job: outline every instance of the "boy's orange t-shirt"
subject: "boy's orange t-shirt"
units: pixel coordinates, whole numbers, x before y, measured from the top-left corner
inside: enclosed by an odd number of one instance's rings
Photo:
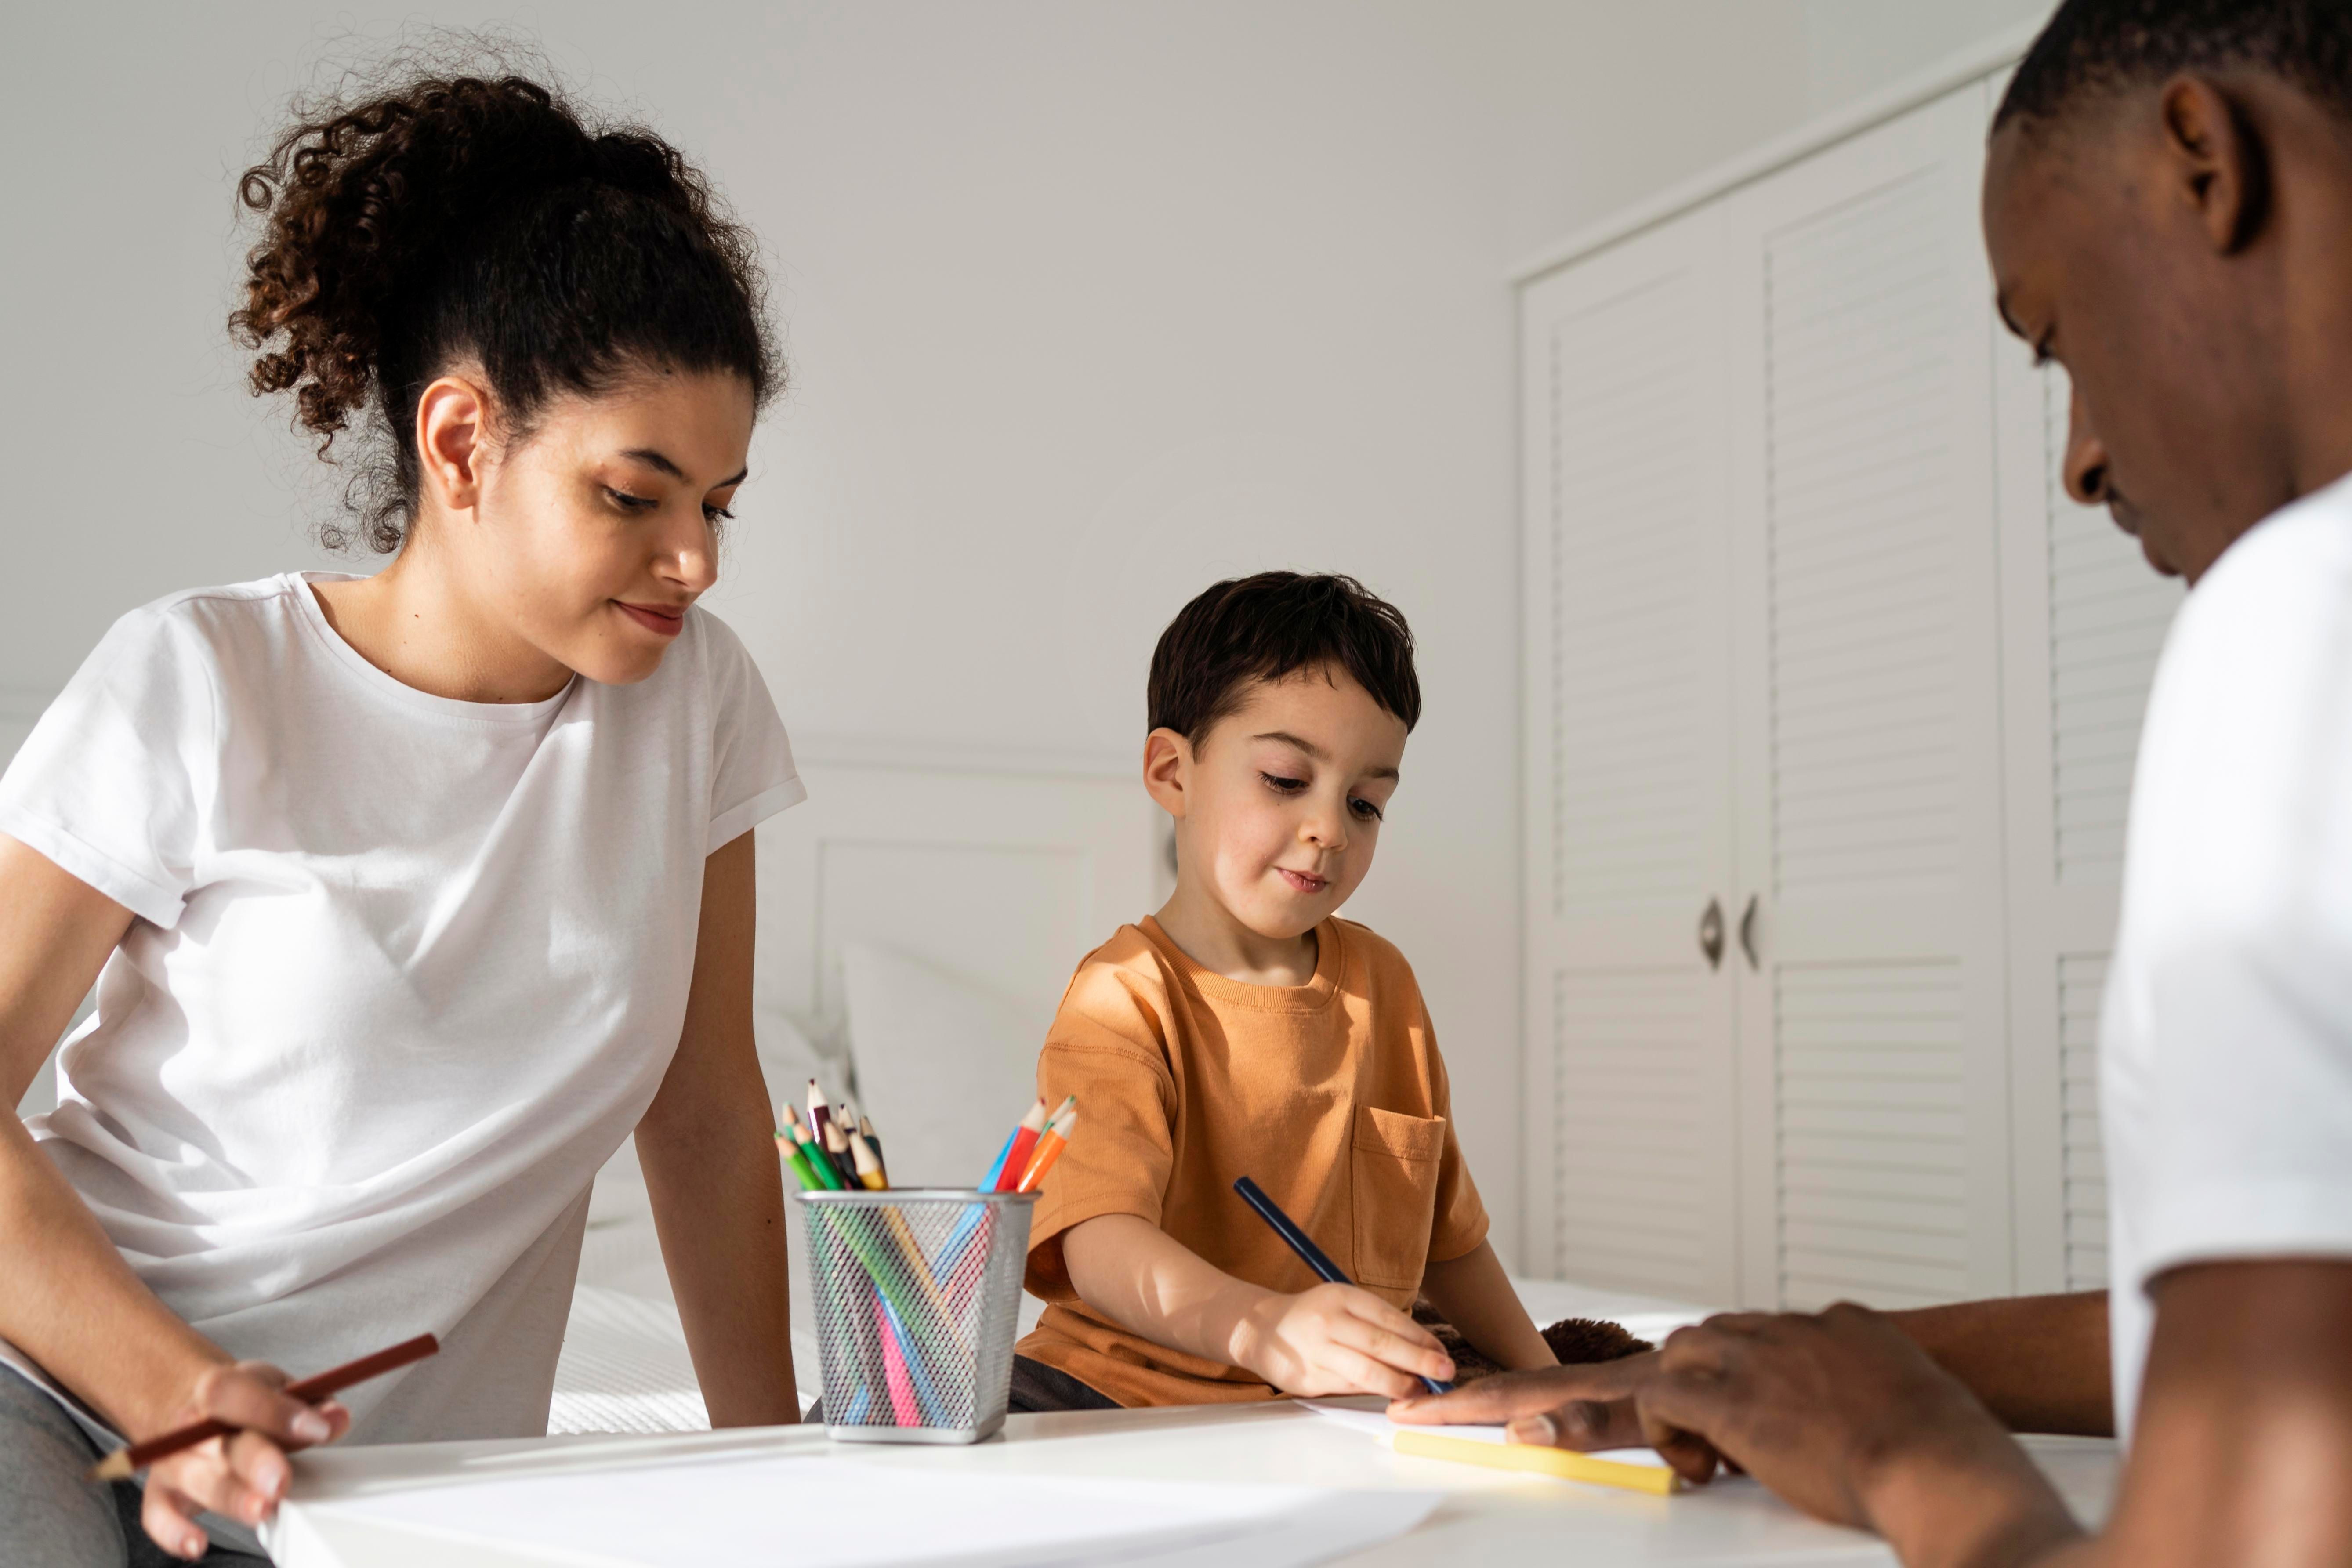
[[[1489,1225],[1451,1123],[1448,1082],[1425,1005],[1410,967],[1396,948],[1361,925],[1333,917],[1318,925],[1318,969],[1307,985],[1278,988],[1234,982],[1194,964],[1150,918],[1121,930],[1079,965],[1039,1058],[1038,1086],[1050,1106],[1075,1093],[1082,1120],[1046,1182],[1034,1215],[1025,1286],[1050,1305],[1020,1352],[1067,1373],[1124,1405],[1240,1402],[1277,1396],[1255,1373],[1157,1344],[1118,1327],[1076,1298],[1062,1254],[1062,1237],[1072,1226],[1106,1214],[1137,1215],[1225,1272],[1271,1289],[1296,1293],[1319,1280],[1232,1188],[1237,1176],[1251,1175],[1355,1283],[1409,1310],[1427,1263],[1462,1257],[1484,1241]]]

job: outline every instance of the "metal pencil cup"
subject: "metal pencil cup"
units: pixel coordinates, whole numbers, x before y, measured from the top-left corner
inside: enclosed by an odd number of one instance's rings
[[[1016,1326],[1034,1195],[948,1189],[893,1189],[878,1191],[807,1191],[796,1194],[804,1226],[822,1363],[826,1430],[836,1440],[957,1444],[982,1440],[1002,1427],[1007,1405]]]

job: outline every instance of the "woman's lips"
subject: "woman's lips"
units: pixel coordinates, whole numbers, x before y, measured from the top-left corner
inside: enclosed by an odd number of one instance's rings
[[[674,613],[614,600],[618,607],[639,625],[662,637],[675,637],[683,628],[683,606]]]
[[[1276,868],[1294,890],[1303,893],[1319,892],[1328,885],[1328,879],[1312,874],[1296,871],[1281,868]]]

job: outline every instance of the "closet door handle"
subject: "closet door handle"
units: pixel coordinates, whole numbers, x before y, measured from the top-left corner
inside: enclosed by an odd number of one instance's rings
[[[1719,969],[1725,947],[1725,927],[1723,911],[1719,900],[1711,898],[1700,920],[1698,927],[1699,945],[1712,970]]]
[[[1752,971],[1759,971],[1760,967],[1755,939],[1755,924],[1759,909],[1759,896],[1752,893],[1748,901],[1738,925],[1738,939],[1741,949]]]

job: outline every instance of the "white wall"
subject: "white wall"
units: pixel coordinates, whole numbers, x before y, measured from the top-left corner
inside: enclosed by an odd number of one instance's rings
[[[2042,7],[2042,0],[1472,0],[1445,4],[1189,0],[529,6],[353,5],[329,34],[304,6],[237,0],[205,7],[51,7],[0,24],[0,209],[10,216],[0,263],[0,427],[7,430],[9,608],[0,616],[0,715],[56,689],[113,615],[171,589],[313,563],[303,527],[331,499],[273,406],[252,404],[220,329],[236,251],[229,188],[287,93],[331,58],[379,47],[399,20],[519,20],[593,96],[640,110],[703,160],[774,252],[793,388],[761,432],[717,607],[747,637],[797,734],[1118,756],[1138,747],[1148,651],[1173,609],[1213,577],[1276,565],[1353,571],[1405,609],[1422,639],[1427,705],[1380,867],[1354,908],[1414,958],[1449,1051],[1461,1119],[1507,1251],[1517,1220],[1517,626],[1512,260],[1547,241]]]

